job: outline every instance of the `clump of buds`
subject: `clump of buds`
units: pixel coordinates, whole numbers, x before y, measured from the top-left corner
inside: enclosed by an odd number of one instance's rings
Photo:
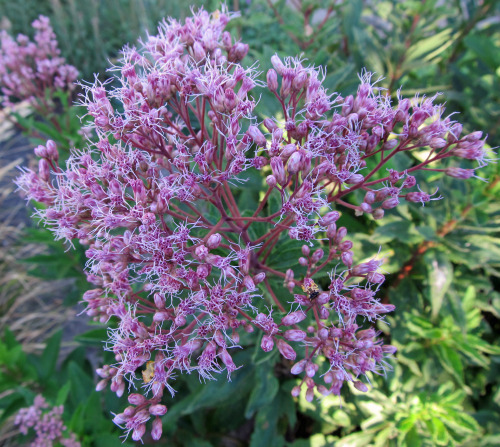
[[[134,387],[137,391],[128,397],[131,406],[115,418],[137,441],[145,433],[148,420],[153,420],[152,435],[155,440],[162,434],[160,416],[166,412],[167,394],[174,395],[173,377],[195,371],[205,380],[225,371],[228,377],[240,366],[231,357],[243,331],[262,335],[260,345],[265,352],[277,349],[293,374],[303,377],[291,393],[296,396],[303,391],[310,402],[315,396],[338,395],[346,382],[366,392],[365,374],[382,374],[388,367],[387,359],[396,349],[384,343],[373,325],[395,306],[381,303],[376,294],[386,278],[379,272],[381,260],[358,263],[349,229],[337,225],[342,207],[380,219],[402,201],[426,203],[434,196],[418,189],[413,173],[443,159],[473,159],[485,165],[484,142],[477,133],[461,136],[461,126],[443,115],[444,109],[429,98],[400,99],[395,105],[372,81],[369,73],[362,75],[356,97],[328,93],[323,85],[324,69],[304,65],[300,59],[272,57],[273,68],[267,74],[267,86],[280,108],[284,119],[267,118],[260,127],[255,114],[255,87],[266,88],[257,78],[256,68],[240,64],[249,47],[233,40],[224,28],[231,16],[225,9],[212,14],[201,10],[183,23],[173,20],[162,23],[156,36],[150,36],[141,49],[127,48],[108,91],[98,82],[88,88],[82,100],[93,120],[98,140],[73,154],[64,168],[58,168],[52,142],[35,150],[41,158],[39,172],[26,170],[16,182],[29,198],[47,205],[36,212],[59,239],[87,244],[87,279],[95,287],[84,295],[88,315],[105,324],[112,318],[118,325],[110,329],[107,348],[115,354],[116,364],[100,367],[98,390],[108,386],[119,395]],[[401,172],[386,169],[386,163],[398,154],[422,147],[430,148],[427,159]],[[249,211],[243,194],[245,171],[261,171],[263,193],[257,206]],[[274,267],[272,258],[280,257],[283,243],[298,247],[297,265],[285,271]],[[441,170],[460,179],[473,175],[449,166]],[[344,197],[358,190],[365,194],[361,204]]]
[[[31,24],[35,31],[34,38],[31,42],[27,36],[19,34],[15,40],[5,31],[0,31],[0,89],[3,96],[3,105],[5,106],[17,101],[27,100],[34,107],[42,111],[49,111],[53,106],[47,103],[56,90],[72,91],[78,75],[76,68],[65,63],[65,59],[61,57],[56,38],[48,18],[41,16]]]

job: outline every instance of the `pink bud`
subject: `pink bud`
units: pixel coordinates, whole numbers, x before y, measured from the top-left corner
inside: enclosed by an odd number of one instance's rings
[[[47,158],[48,156],[48,152],[46,147],[42,145],[38,145],[35,149],[34,147],[34,152],[37,157],[43,158]]]
[[[257,126],[249,126],[247,133],[252,139],[257,146],[262,147],[266,147],[267,143],[266,139],[262,133]]]
[[[324,256],[324,252],[322,249],[318,249],[313,253],[312,258],[312,262],[315,263],[316,263],[321,260]]]
[[[276,187],[277,183],[277,180],[275,176],[274,175],[270,175],[266,177],[266,182],[269,186],[273,188]]]
[[[323,292],[319,294],[319,295],[316,299],[316,303],[320,304],[318,305],[323,305],[329,302],[330,298],[329,294],[327,292]]]
[[[382,203],[382,208],[387,209],[391,209],[396,207],[399,203],[399,199],[396,197],[391,197],[387,199]]]
[[[139,405],[143,404],[146,400],[146,398],[141,394],[135,393],[128,395],[128,400],[130,404],[138,406]]]
[[[291,395],[294,397],[298,397],[300,394],[301,389],[300,386],[296,386],[292,388]]]
[[[353,382],[354,387],[358,390],[362,392],[366,392],[368,391],[368,387],[362,382],[360,381],[357,381]]]
[[[311,362],[308,362],[306,366],[306,375],[311,378],[314,377],[318,369],[318,365],[315,364]]]
[[[324,341],[325,340],[328,338],[329,333],[328,329],[324,328],[323,328],[318,331],[318,337],[322,340]]]
[[[159,404],[154,404],[156,405],[151,405],[149,408],[149,412],[151,415],[158,416],[162,416],[167,413],[167,408],[165,405]]]
[[[221,349],[221,351],[219,355],[227,370],[229,372],[236,370],[236,366],[233,361],[226,349]]]
[[[278,345],[278,349],[283,357],[284,357],[289,360],[295,360],[296,356],[296,353],[291,346],[281,339],[279,339],[277,345]]]
[[[270,69],[267,73],[267,85],[270,91],[275,92],[277,91],[278,87],[278,83],[277,74],[275,70],[274,69]]]
[[[308,260],[306,258],[302,257],[301,256],[298,260],[299,264],[302,266],[308,266]]]
[[[146,429],[146,425],[144,424],[140,424],[140,425],[136,427],[133,431],[132,435],[132,439],[135,441],[141,441],[143,436],[144,436]]]
[[[441,138],[435,138],[432,138],[429,144],[430,147],[434,149],[440,149],[446,146],[447,144],[446,140],[445,140]]]
[[[286,326],[288,326],[296,324],[302,321],[306,318],[306,314],[303,311],[299,310],[301,311],[297,311],[289,313],[289,314],[282,318],[282,324]]]
[[[255,284],[259,284],[259,283],[263,282],[266,277],[266,273],[265,272],[261,272],[256,275],[255,275],[253,279]]]
[[[206,243],[207,246],[210,250],[215,249],[220,245],[222,236],[218,233],[213,233],[208,239]]]
[[[307,335],[304,331],[296,329],[292,329],[285,331],[284,336],[285,339],[296,342],[301,341],[305,339]]]
[[[276,123],[270,118],[265,118],[263,122],[264,126],[271,132],[272,132],[275,130],[280,130],[282,129],[278,129]],[[273,134],[273,140],[274,138],[274,132]]]
[[[284,72],[285,68],[285,67],[281,60],[277,54],[276,54],[271,57],[271,62],[274,68],[278,74],[282,76]]]
[[[327,226],[333,224],[339,219],[340,215],[340,213],[336,211],[332,211],[327,213],[322,217],[319,220],[320,225]]]
[[[152,425],[151,435],[153,439],[153,440],[157,441],[161,438],[162,434],[162,422],[160,418],[156,417],[153,422]]]
[[[203,260],[208,255],[208,251],[207,247],[203,245],[199,245],[195,250],[195,254],[198,259]]]
[[[245,276],[245,277],[243,280],[243,284],[248,291],[252,291],[256,290],[255,284],[253,280],[250,276]]]
[[[50,180],[50,166],[47,160],[48,159],[43,158],[39,160],[39,175],[41,179],[47,182]]]
[[[314,398],[314,389],[312,388],[308,388],[306,392],[306,397],[305,397],[307,402],[312,402]]]
[[[48,140],[46,144],[48,158],[57,161],[59,157],[59,153],[57,149],[57,147],[54,141],[52,140]]]
[[[298,173],[302,168],[302,156],[300,152],[298,151],[294,151],[296,152],[293,152],[288,161],[287,168],[288,172],[293,175]]]
[[[261,347],[264,352],[270,352],[274,347],[274,341],[272,337],[268,335],[264,335],[261,342]]]
[[[449,167],[444,170],[445,174],[451,177],[461,179],[467,179],[475,175],[475,170],[473,169],[464,169],[456,167]]]
[[[352,174],[345,182],[346,184],[350,184],[353,185],[361,183],[364,179],[364,176],[360,174]]]
[[[107,385],[108,381],[104,379],[98,382],[96,386],[96,391],[99,392],[105,389]]]
[[[310,252],[310,247],[307,245],[303,245],[301,249],[302,250],[302,254],[305,256],[309,256]]]
[[[201,44],[197,41],[195,41],[193,45],[193,52],[194,58],[198,61],[200,61],[205,58],[206,52],[205,54],[205,50]]]
[[[290,369],[291,374],[297,375],[303,372],[306,364],[307,363],[307,359],[302,359],[304,360],[301,360],[292,366],[291,371]]]
[[[155,305],[158,309],[162,309],[165,308],[165,302],[166,300],[164,296],[157,293],[155,293],[154,296],[154,301]]]
[[[273,157],[271,160],[270,164],[273,174],[277,181],[281,186],[284,186],[286,182],[286,176],[283,161],[278,157]]]

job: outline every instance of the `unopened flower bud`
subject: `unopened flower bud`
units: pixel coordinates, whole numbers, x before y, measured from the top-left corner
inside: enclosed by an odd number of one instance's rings
[[[340,213],[336,211],[332,211],[327,213],[322,217],[318,221],[320,225],[327,226],[334,223],[339,219],[340,215]]]
[[[151,436],[154,441],[159,441],[162,435],[162,422],[160,418],[156,417],[153,422],[152,425]]]
[[[281,60],[277,54],[276,54],[271,57],[271,62],[274,68],[278,74],[282,76],[285,69],[285,67]]]
[[[270,352],[274,347],[274,341],[272,337],[268,335],[264,335],[262,338],[261,345],[262,350],[265,352]]]
[[[253,126],[249,126],[247,133],[252,139],[255,144],[260,147],[266,147],[267,143],[266,139],[258,127],[251,125]]]
[[[146,426],[145,424],[141,424],[135,427],[132,433],[132,439],[135,441],[141,441],[143,436],[144,436],[146,430]]]
[[[299,172],[302,168],[302,156],[300,152],[298,151],[294,151],[296,152],[293,152],[288,161],[287,168],[288,172],[293,175]]]
[[[447,141],[451,144],[452,144],[458,141],[462,132],[462,125],[458,123],[455,123],[451,128],[449,133],[447,137]]]
[[[311,362],[308,362],[305,369],[306,371],[306,375],[311,378],[314,377],[318,369],[318,365],[315,364]]]
[[[337,228],[335,223],[333,223],[327,226],[326,234],[329,239],[333,239],[336,235],[337,231]]]
[[[42,145],[38,145],[38,146],[34,148],[34,152],[37,157],[43,158],[47,158],[48,156],[48,152],[46,147]]]
[[[324,251],[321,249],[316,249],[311,258],[312,262],[315,263],[316,263],[321,260],[324,256]]]
[[[96,388],[95,388],[97,392],[99,392],[105,389],[107,385],[108,381],[104,379],[102,380],[101,380],[97,383]]]
[[[265,272],[261,272],[259,273],[253,277],[253,279],[255,284],[259,284],[259,283],[263,282],[266,276],[266,274]]]
[[[213,233],[208,239],[206,243],[206,246],[211,250],[216,249],[220,245],[222,237],[221,236],[219,233]]]
[[[270,91],[275,92],[277,92],[278,86],[277,72],[273,69],[269,69],[267,73],[267,85]]]
[[[290,369],[291,374],[297,375],[303,372],[307,363],[307,359],[302,359],[304,360],[301,360],[292,366],[291,371]]]
[[[307,335],[304,331],[296,329],[292,329],[285,331],[284,336],[285,339],[296,342],[301,341],[305,339]]]
[[[351,251],[346,251],[341,254],[341,259],[344,264],[348,268],[352,266],[353,262],[353,252]]]
[[[40,178],[45,181],[48,182],[50,179],[50,166],[47,160],[48,159],[43,158],[39,160],[39,170],[38,168]]]
[[[321,328],[318,332],[318,338],[319,336],[320,340],[324,340],[323,341],[327,339],[329,335],[329,333],[328,329],[325,328]]]
[[[270,163],[272,171],[278,183],[282,186],[284,186],[286,182],[286,176],[283,161],[278,157],[273,157]]]
[[[133,393],[128,396],[128,402],[133,405],[137,406],[143,404],[146,400],[146,399],[142,394],[134,393]]]
[[[340,244],[342,241],[347,235],[347,228],[345,227],[341,227],[336,231],[335,242],[336,244]]]
[[[295,360],[296,356],[296,353],[291,346],[281,339],[279,339],[277,343],[279,352],[280,352],[282,356],[289,360]]]
[[[391,209],[396,207],[399,203],[399,199],[396,197],[391,197],[387,199],[382,203],[382,208],[387,209]]]
[[[276,177],[274,175],[270,175],[266,177],[266,182],[269,186],[273,188],[276,187],[277,183]]]
[[[363,182],[364,178],[364,176],[360,174],[353,174],[344,182],[347,184],[349,184],[354,185]]]
[[[467,179],[475,175],[475,170],[473,169],[464,169],[456,167],[449,167],[444,170],[445,174],[451,177],[461,179]]]
[[[325,292],[323,292],[319,294],[319,295],[316,299],[316,301],[319,305],[323,305],[327,303],[330,299],[329,294]]]
[[[154,416],[162,416],[167,413],[167,408],[165,405],[159,404],[154,404],[156,405],[151,405],[149,408],[149,413]]]
[[[377,209],[373,211],[372,216],[373,216],[375,220],[379,220],[383,218],[385,213],[383,209],[377,208]]]
[[[307,245],[303,245],[301,249],[302,250],[302,254],[305,256],[309,256],[310,252],[310,247]]]
[[[247,275],[243,280],[243,284],[248,291],[252,291],[256,290],[255,284],[253,280],[250,276]]]
[[[291,395],[294,397],[298,397],[300,394],[301,389],[300,386],[296,386],[292,388]]]
[[[356,389],[362,392],[366,392],[368,391],[368,387],[363,382],[359,381],[354,381],[353,384]]]
[[[284,317],[282,319],[282,324],[286,326],[290,326],[298,323],[302,321],[306,318],[306,314],[302,311],[296,311],[290,313]]]
[[[446,146],[447,144],[446,140],[445,140],[442,138],[432,138],[429,144],[430,147],[434,149],[440,149]]]
[[[305,267],[308,266],[308,260],[306,258],[302,257],[301,256],[298,260],[298,261],[300,265]]]
[[[305,397],[307,402],[312,402],[314,399],[314,389],[312,388],[308,388],[306,392],[306,396]]]

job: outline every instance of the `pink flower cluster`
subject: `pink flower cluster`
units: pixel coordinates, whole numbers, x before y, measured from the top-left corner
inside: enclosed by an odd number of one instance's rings
[[[15,101],[28,100],[32,106],[38,107],[45,102],[56,89],[73,90],[73,84],[77,78],[78,72],[75,67],[65,64],[65,59],[61,57],[56,38],[48,18],[41,16],[31,24],[35,30],[34,41],[30,41],[27,36],[19,34],[15,40],[5,31],[0,31],[0,84],[1,92],[4,97],[3,104],[8,105]]]
[[[21,409],[16,416],[14,424],[19,425],[20,433],[27,435],[31,428],[35,430],[36,437],[30,445],[33,447],[51,447],[55,445],[61,445],[64,447],[80,447],[80,443],[77,441],[74,433],[69,433],[69,437],[64,435],[66,429],[61,418],[64,410],[62,405],[49,409],[49,405],[41,395],[35,396],[34,404],[30,407]]]
[[[98,140],[72,155],[65,168],[58,167],[54,142],[35,149],[40,158],[39,173],[28,170],[16,181],[29,198],[47,205],[37,213],[52,230],[56,238],[88,244],[88,280],[96,287],[84,294],[88,315],[103,323],[112,322],[107,348],[115,354],[116,363],[98,368],[99,390],[109,385],[119,396],[133,387],[129,407],[114,418],[136,441],[142,438],[151,419],[153,440],[162,437],[161,416],[167,412],[165,390],[174,396],[173,380],[179,374],[196,372],[205,380],[226,370],[228,377],[238,367],[231,356],[243,332],[262,334],[259,343],[264,351],[278,350],[293,374],[303,376],[291,394],[304,393],[310,402],[317,395],[339,395],[343,384],[350,381],[359,390],[368,390],[362,379],[369,373],[383,374],[388,367],[387,359],[396,349],[383,341],[372,325],[395,307],[381,302],[376,295],[385,278],[379,271],[381,260],[358,263],[346,227],[337,226],[341,207],[352,208],[356,215],[368,214],[379,220],[402,201],[427,203],[433,195],[417,189],[416,170],[440,170],[459,179],[473,176],[474,169],[426,167],[431,163],[448,158],[486,161],[480,132],[462,136],[462,126],[443,115],[443,108],[433,103],[434,98],[401,99],[395,104],[364,74],[355,97],[329,94],[323,86],[324,71],[295,58],[272,57],[273,68],[267,72],[267,87],[275,96],[283,118],[268,117],[260,124],[254,112],[258,93],[251,93],[257,87],[265,88],[255,68],[239,64],[249,47],[232,39],[224,29],[231,15],[225,10],[210,14],[201,10],[182,24],[174,20],[162,23],[158,35],[149,37],[141,50],[126,48],[121,63],[115,68],[115,88],[97,83],[88,87],[83,102],[94,121]],[[245,170],[261,171],[263,192],[257,207],[244,213],[237,195],[245,186]],[[302,251],[294,268],[280,272],[268,262],[286,240]],[[404,171],[386,170],[386,163],[398,154],[427,147],[427,159]],[[360,204],[345,197],[354,191],[363,192]],[[280,204],[277,210],[271,207],[271,199]],[[250,230],[260,227],[260,237]]]

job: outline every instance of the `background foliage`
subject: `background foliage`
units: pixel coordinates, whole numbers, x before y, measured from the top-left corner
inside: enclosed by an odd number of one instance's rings
[[[384,301],[397,305],[395,311],[379,329],[399,348],[389,377],[373,377],[373,389],[364,394],[352,389],[340,399],[329,397],[313,404],[289,396],[296,379],[284,373],[278,355],[264,353],[258,348],[243,351],[235,363],[251,365],[236,372],[232,381],[200,384],[197,377],[189,377],[180,383],[178,397],[164,418],[165,445],[198,446],[384,446],[499,445],[500,391],[499,383],[500,283],[500,190],[498,165],[494,164],[479,171],[488,184],[479,180],[464,182],[431,174],[421,182],[437,183],[445,200],[424,207],[401,206],[381,223],[343,213],[340,223],[356,233],[355,244],[368,257],[384,246],[388,279],[382,291]],[[467,132],[480,129],[489,134],[489,145],[499,146],[500,92],[500,5],[494,1],[365,1],[333,2],[255,0],[228,5],[241,10],[241,17],[230,24],[231,33],[251,45],[247,63],[257,60],[265,73],[275,51],[281,56],[304,54],[311,64],[327,66],[326,86],[347,95],[352,92],[363,67],[383,77],[379,82],[391,96],[411,96],[417,91],[430,96],[442,90],[448,113],[458,112]],[[120,445],[108,413],[120,407],[114,396],[94,391],[93,356],[99,355],[103,332],[98,326],[74,339],[80,346],[68,355],[59,356],[60,335],[52,335],[40,356],[23,353],[23,347],[7,329],[0,343],[0,421],[6,431],[9,417],[19,408],[30,405],[35,394],[41,391],[52,404],[65,403],[65,423],[88,445]],[[123,44],[133,42],[164,15],[184,16],[189,12],[175,2],[118,0],[77,2],[73,0],[32,1],[21,4],[0,0],[1,23],[13,32],[28,32],[31,21],[41,13],[50,16],[65,57],[88,79],[97,71],[105,78],[105,70]],[[55,278],[77,277],[73,304],[85,289],[81,274],[82,257],[66,255],[62,246],[50,244],[44,230],[31,230],[29,241],[51,246],[38,256],[27,260],[34,274]],[[62,137],[33,117],[26,127],[36,127],[39,137],[57,138],[65,146],[81,143],[74,106],[62,111],[61,122],[73,123]],[[260,99],[266,114],[274,114],[272,102],[265,96]],[[248,182],[248,189],[238,199],[248,204],[253,182]],[[217,9],[217,2],[205,2],[205,7]]]

